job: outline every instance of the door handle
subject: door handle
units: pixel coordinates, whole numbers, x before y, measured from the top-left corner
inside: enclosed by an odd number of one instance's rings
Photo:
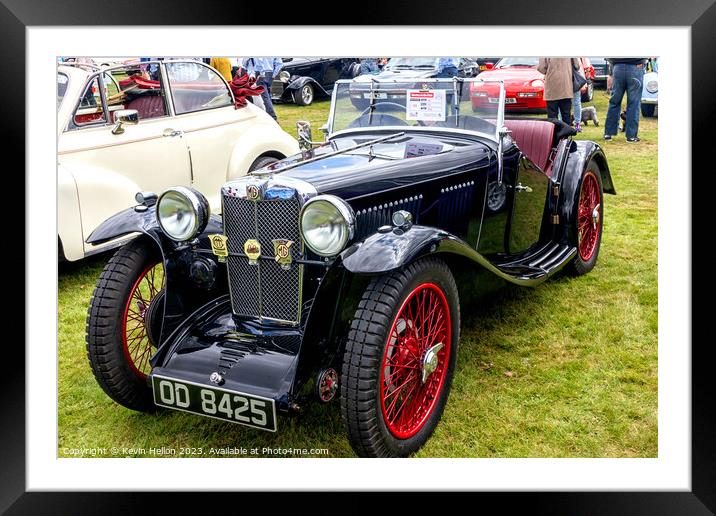
[[[183,133],[183,131],[170,128],[165,128],[162,134],[163,137],[170,137],[181,136]]]
[[[520,183],[518,183],[515,187],[515,191],[519,192],[523,192],[530,193],[533,191],[531,187],[527,186],[524,186]]]

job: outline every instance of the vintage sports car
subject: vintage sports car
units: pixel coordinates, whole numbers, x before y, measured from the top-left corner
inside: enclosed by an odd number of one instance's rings
[[[101,69],[89,65],[59,66],[57,72],[58,98],[58,251],[60,260],[74,261],[124,242],[120,241],[95,246],[84,240],[99,224],[118,211],[133,205],[135,192],[151,190],[160,193],[172,185],[186,185],[205,193],[213,209],[220,212],[219,188],[227,181],[298,151],[298,143],[260,109],[250,105],[240,107],[228,84],[214,69],[195,61],[167,61],[141,63],[159,65],[160,80],[153,81],[139,75],[127,75],[127,68],[121,66]]]
[[[643,117],[654,117],[658,106],[658,58],[655,58],[648,61],[643,78],[643,85],[641,103],[641,112]]]
[[[473,111],[477,111],[491,107],[490,105],[498,102],[498,89],[495,80],[502,80],[506,90],[506,110],[510,112],[546,112],[546,102],[544,98],[544,76],[536,69],[539,59],[535,57],[507,57],[497,62],[493,68],[482,72],[479,77],[489,82],[481,83],[475,83],[471,94]],[[587,91],[582,94],[582,102],[592,101],[593,91],[593,85],[588,81]]]
[[[329,97],[336,81],[340,79],[351,79],[360,74],[359,60],[355,58],[319,58],[289,57],[283,59],[284,65],[281,71],[275,76],[272,84],[271,93],[273,101],[293,102],[299,105],[310,105],[316,97]]]
[[[408,80],[412,79],[433,78],[437,76],[438,72],[439,57],[394,57],[389,59],[379,74],[375,76],[378,80],[392,79]],[[474,59],[466,57],[460,57],[458,67],[458,76],[464,78],[475,77],[479,72],[479,66]]]
[[[445,408],[458,358],[461,312],[469,307],[466,300],[497,278],[520,286],[537,286],[563,268],[576,275],[587,273],[597,264],[604,218],[603,192],[615,193],[605,154],[595,142],[572,140],[573,129],[554,119],[505,119],[503,101],[485,118],[472,116],[469,86],[480,79],[427,79],[417,83],[375,82],[373,100],[366,110],[356,110],[350,98],[351,81],[338,81],[333,96],[325,141],[313,149],[308,123],[298,123],[304,151],[225,184],[221,189],[223,216],[211,215],[208,200],[194,189],[176,186],[161,195],[138,193],[137,205],[110,218],[93,232],[88,241],[97,244],[135,231],[143,234],[117,251],[100,276],[87,315],[87,354],[98,383],[114,401],[135,410],[175,409],[271,431],[280,429],[279,416],[305,411],[309,401],[328,402],[338,397],[348,439],[359,456],[406,456],[420,448],[432,434]],[[402,89],[403,103],[380,97],[383,86],[394,94]]]

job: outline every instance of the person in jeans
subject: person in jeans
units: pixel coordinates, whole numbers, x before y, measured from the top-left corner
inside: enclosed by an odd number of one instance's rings
[[[377,74],[381,71],[378,66],[378,58],[360,58],[360,75],[370,74],[374,74],[373,75]]]
[[[585,84],[578,92],[574,92],[572,103],[572,108],[574,112],[574,127],[577,132],[582,132],[581,123],[581,110],[582,112],[581,98],[582,94],[586,92],[589,84]],[[587,58],[577,58],[580,66],[580,73],[588,80],[592,78],[589,76],[588,71],[591,66],[591,61]],[[592,69],[592,76],[593,74],[593,66]]]
[[[251,76],[256,76],[257,80],[257,84],[264,86],[264,90],[261,95],[265,111],[275,120],[277,120],[277,116],[274,110],[271,98],[271,89],[274,75],[277,75],[283,66],[282,58],[276,57],[250,57],[245,59],[244,64],[247,71]]]
[[[577,58],[540,58],[538,63],[537,70],[545,75],[544,82],[544,97],[547,103],[547,114],[548,118],[561,118],[563,122],[569,124],[571,119],[571,109],[574,93],[573,88],[572,69],[580,70],[580,65]]]
[[[609,102],[609,106],[604,127],[604,140],[612,140],[617,134],[622,100],[626,92],[627,99],[625,133],[626,131],[626,141],[631,143],[639,142],[638,133],[640,114],[640,107],[644,70],[646,58],[639,58],[607,58],[612,65],[612,91]]]
[[[459,58],[455,57],[441,57],[438,62],[438,71],[437,78],[452,78],[458,76]]]

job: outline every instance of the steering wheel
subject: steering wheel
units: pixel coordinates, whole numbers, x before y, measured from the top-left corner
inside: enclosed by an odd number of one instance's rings
[[[393,102],[381,102],[379,103],[375,103],[372,107],[368,106],[359,116],[361,117],[367,115],[372,109],[373,113],[378,112],[404,111],[406,106]]]
[[[403,111],[406,107],[393,102],[383,102],[374,104],[373,109],[373,114],[370,115],[371,107],[366,108],[360,115],[349,124],[349,128],[372,126],[388,125],[397,126],[405,126],[409,125],[406,121],[396,116],[385,113],[392,111]]]

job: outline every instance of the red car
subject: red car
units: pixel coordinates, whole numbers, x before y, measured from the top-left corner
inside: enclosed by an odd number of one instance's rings
[[[478,78],[486,80],[500,80],[504,81],[506,93],[505,111],[546,111],[546,102],[544,98],[544,75],[537,70],[539,58],[535,57],[507,57],[500,60],[492,67],[479,74]],[[473,111],[484,109],[494,109],[498,101],[499,89],[498,84],[480,83],[471,83],[470,97]]]

